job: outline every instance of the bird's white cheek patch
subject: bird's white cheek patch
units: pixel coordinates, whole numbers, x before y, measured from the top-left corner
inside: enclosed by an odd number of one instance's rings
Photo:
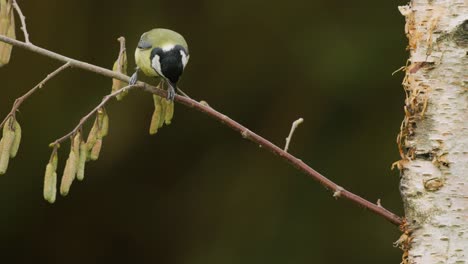
[[[183,59],[181,59],[182,61],[183,67],[184,69],[187,64],[189,59],[189,55],[186,55],[184,51],[180,50],[181,58]]]
[[[173,45],[164,45],[163,47],[162,45],[162,50],[165,52],[167,52],[173,49],[174,49],[175,46]]]
[[[161,72],[161,70],[160,57],[157,55],[155,55],[152,60],[151,63],[152,68],[158,73],[158,74],[163,76]]]

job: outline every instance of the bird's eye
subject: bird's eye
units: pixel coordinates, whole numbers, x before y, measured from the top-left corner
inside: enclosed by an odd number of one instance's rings
[[[138,44],[138,48],[141,49],[148,49],[152,47],[151,43],[150,43],[147,41],[141,39]]]

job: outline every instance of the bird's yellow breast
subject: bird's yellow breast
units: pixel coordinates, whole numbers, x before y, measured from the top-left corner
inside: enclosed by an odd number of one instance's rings
[[[141,50],[137,48],[135,51],[135,57],[136,63],[143,73],[148,76],[153,77],[157,77],[159,76],[157,72],[152,68],[150,59],[150,55],[151,49],[143,50]]]

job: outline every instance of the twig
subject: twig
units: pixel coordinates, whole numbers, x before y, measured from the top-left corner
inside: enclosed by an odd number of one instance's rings
[[[13,6],[15,9],[20,19],[21,23],[21,30],[23,31],[25,40],[26,43],[29,44],[31,43],[29,39],[29,35],[26,26],[26,21],[25,23],[26,18],[23,14],[16,0],[13,0]]]
[[[10,116],[15,116],[16,113],[18,109],[24,101],[30,97],[35,91],[43,87],[44,84],[51,79],[70,66],[70,65],[69,61],[63,65],[47,75],[45,79],[44,79],[31,89],[23,95],[22,96],[17,98],[14,102],[12,108],[10,112],[0,124],[0,128],[3,126]]]
[[[302,123],[303,123],[304,119],[302,118],[300,118],[293,122],[293,123],[291,127],[290,133],[286,139],[286,143],[284,149],[285,152],[287,152],[289,147],[290,142],[295,131],[298,126]]]
[[[111,99],[115,97],[120,93],[139,87],[137,86],[128,85],[110,94],[105,96],[102,100],[100,104],[98,104],[95,108],[82,118],[80,120],[76,127],[70,132],[62,137],[58,139],[57,139],[52,143],[50,145],[55,147],[75,134],[89,118],[101,108]]]
[[[238,132],[245,138],[277,155],[282,159],[288,162],[294,167],[303,172],[318,182],[325,187],[333,191],[338,190],[339,186],[310,167],[299,159],[283,150],[264,138],[252,132],[237,122],[210,107],[206,106],[186,97],[175,95],[175,101],[206,114]],[[87,63],[73,59],[64,56],[45,49],[0,35],[0,41],[8,43],[50,58],[65,62],[70,62],[71,66],[79,68],[99,74],[107,77],[114,78],[127,82],[131,79],[125,75]],[[340,191],[340,197],[345,198],[359,205],[384,218],[395,225],[400,225],[402,222],[401,218],[388,210],[373,203],[355,194],[344,189]],[[142,82],[139,82],[134,86],[143,88],[143,90],[148,91],[161,96],[167,96],[166,91],[157,88]]]
[[[184,92],[184,91],[177,87],[177,91],[184,96],[188,98],[190,98],[190,96]]]
[[[346,190],[340,186],[336,186],[336,188],[333,194],[333,197],[336,199],[340,198],[342,194],[343,193],[341,192]]]

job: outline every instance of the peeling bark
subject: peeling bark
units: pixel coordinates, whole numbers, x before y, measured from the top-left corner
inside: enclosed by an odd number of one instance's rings
[[[468,3],[464,0],[413,0],[409,5],[398,7],[406,19],[405,30],[408,38],[410,55],[403,84],[406,94],[405,107],[405,115],[398,138],[401,159],[398,164],[401,174],[400,190],[404,203],[406,219],[406,229],[409,236],[405,237],[403,263],[468,263]]]

